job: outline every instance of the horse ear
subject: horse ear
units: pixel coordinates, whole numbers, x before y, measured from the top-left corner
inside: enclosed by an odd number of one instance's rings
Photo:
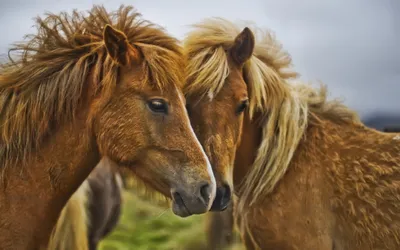
[[[253,34],[251,30],[247,27],[245,28],[244,28],[242,32],[235,38],[234,43],[230,51],[232,57],[234,61],[240,65],[242,65],[248,60],[249,60],[252,55],[254,49],[255,43],[255,39]]]
[[[106,49],[111,58],[113,59],[123,66],[130,65],[132,60],[138,62],[140,59],[140,55],[139,51],[130,44],[125,34],[122,32],[113,28],[107,24],[104,29],[103,37]]]

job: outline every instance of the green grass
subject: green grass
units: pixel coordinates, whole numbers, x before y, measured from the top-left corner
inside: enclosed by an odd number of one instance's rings
[[[168,207],[157,205],[156,202],[149,202],[134,193],[134,191],[125,191],[123,194],[123,208],[121,217],[119,223],[112,233],[101,242],[99,250],[128,250],[132,249],[139,250],[203,250],[207,249],[206,245],[205,224],[205,216],[201,215],[191,216],[187,218],[181,218],[173,214]],[[234,249],[244,249],[239,246],[235,246]]]

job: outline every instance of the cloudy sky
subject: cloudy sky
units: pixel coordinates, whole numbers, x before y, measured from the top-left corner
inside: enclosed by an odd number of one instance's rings
[[[33,18],[47,11],[56,12],[75,9],[86,10],[91,8],[92,4],[104,4],[107,8],[116,9],[121,4],[132,4],[147,19],[163,26],[173,35],[182,38],[189,29],[189,25],[208,17],[223,17],[233,21],[252,21],[261,27],[273,30],[286,49],[292,55],[296,69],[300,72],[304,80],[316,82],[321,81],[328,85],[331,97],[339,98],[362,115],[374,112],[391,112],[399,114],[400,108],[400,0],[394,0],[258,0],[128,0],[105,0],[101,1],[95,0],[0,0],[0,54],[4,54],[11,43],[22,39],[24,34],[32,32]]]

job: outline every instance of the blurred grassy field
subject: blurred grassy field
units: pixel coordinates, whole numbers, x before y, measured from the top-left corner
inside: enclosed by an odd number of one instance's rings
[[[203,250],[207,249],[206,245],[205,224],[205,216],[192,216],[188,218],[181,218],[173,214],[171,210],[166,205],[162,206],[155,201],[150,202],[147,198],[137,194],[134,190],[130,190],[123,193],[123,209],[119,224],[111,234],[101,242],[99,250],[128,250],[132,249],[139,250]],[[229,250],[244,250],[239,243],[234,246]]]

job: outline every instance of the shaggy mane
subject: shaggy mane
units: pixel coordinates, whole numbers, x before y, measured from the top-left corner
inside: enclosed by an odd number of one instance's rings
[[[287,170],[298,144],[303,136],[307,127],[308,122],[318,122],[320,118],[328,119],[336,123],[359,123],[359,117],[338,101],[327,101],[327,92],[324,85],[319,91],[304,83],[289,84],[290,79],[299,77],[297,73],[291,67],[292,61],[290,56],[282,47],[271,32],[261,30],[256,27],[248,26],[254,33],[256,40],[255,48],[252,57],[244,66],[243,74],[249,90],[249,110],[251,118],[257,112],[262,114],[262,132],[263,140],[258,150],[256,160],[244,181],[239,188],[241,193],[237,211],[242,211],[244,206],[248,206],[261,199],[271,192]],[[236,36],[243,30],[238,26],[224,19],[216,18],[206,20],[194,26],[194,30],[188,35],[184,42],[184,50],[188,59],[187,70],[187,79],[184,91],[186,95],[216,96],[224,84],[229,74],[228,60],[226,52],[232,45]]]
[[[11,58],[9,63],[0,65],[0,168],[9,165],[11,161],[25,159],[30,152],[40,146],[46,136],[50,134],[60,123],[73,120],[83,101],[82,96],[89,74],[99,83],[96,90],[105,96],[111,94],[117,82],[119,66],[108,56],[103,40],[103,31],[106,23],[124,32],[131,44],[139,48],[144,56],[144,69],[147,74],[142,84],[152,84],[153,87],[163,89],[182,82],[182,52],[177,40],[169,36],[159,27],[141,18],[134,8],[121,6],[117,11],[109,12],[103,6],[95,6],[85,14],[75,11],[70,14],[63,12],[57,15],[48,13],[44,19],[36,18],[37,33],[27,36],[28,41],[17,44],[10,50],[19,52],[16,60]]]

